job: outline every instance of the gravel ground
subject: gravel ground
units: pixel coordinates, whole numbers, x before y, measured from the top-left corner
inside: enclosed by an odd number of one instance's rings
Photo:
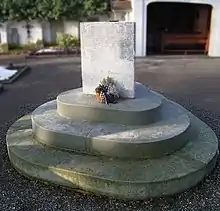
[[[5,211],[35,211],[39,210],[46,211],[73,211],[77,210],[82,211],[101,211],[105,210],[122,211],[200,211],[220,211],[220,166],[218,161],[216,169],[200,184],[196,187],[181,194],[170,197],[141,201],[122,201],[91,195],[87,195],[51,185],[48,185],[38,181],[28,179],[20,175],[10,164],[7,154],[5,140],[5,135],[9,127],[15,120],[31,111],[41,104],[56,97],[58,93],[81,86],[80,79],[80,68],[78,59],[67,60],[63,59],[62,61],[31,61],[32,71],[12,85],[7,86],[5,92],[0,95],[0,165],[1,169],[0,174],[0,210]],[[136,79],[141,82],[164,94],[171,99],[176,101],[183,105],[208,124],[209,124],[219,137],[220,113],[219,107],[220,99],[219,90],[220,92],[220,60],[207,60],[206,58],[194,59],[174,59],[164,60],[161,58],[156,60],[138,59],[136,67]],[[9,63],[3,59],[0,63]]]

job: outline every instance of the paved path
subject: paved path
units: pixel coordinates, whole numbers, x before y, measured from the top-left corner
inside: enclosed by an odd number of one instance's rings
[[[15,171],[10,164],[7,155],[5,140],[5,135],[10,124],[23,115],[30,112],[39,105],[47,101],[56,97],[58,93],[63,91],[81,86],[80,77],[80,61],[77,57],[72,59],[33,61],[28,61],[29,65],[33,68],[29,74],[23,77],[12,85],[6,86],[6,90],[0,97],[0,188],[0,206],[2,211],[35,211],[39,210],[52,211],[66,211],[83,210],[88,211],[92,210],[97,211],[110,210],[121,211],[164,211],[187,211],[191,210],[196,211],[220,211],[220,167],[219,162],[217,167],[211,175],[201,184],[191,190],[185,192],[174,197],[168,197],[151,201],[133,202],[126,202],[108,199],[104,197],[88,196],[64,189],[32,180],[26,179]],[[160,92],[183,105],[211,126],[220,138],[220,111],[219,107],[220,103],[220,59],[209,59],[205,57],[181,57],[166,58],[162,57],[152,57],[148,58],[136,58],[136,80],[141,82]],[[1,60],[0,65],[8,63],[8,60]],[[15,63],[22,63],[22,60],[16,60]]]

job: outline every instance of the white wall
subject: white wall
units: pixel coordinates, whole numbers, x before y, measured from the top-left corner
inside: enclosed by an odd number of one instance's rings
[[[126,12],[125,19],[125,21],[131,21],[132,17],[132,13],[133,12],[130,11]]]
[[[42,24],[42,40],[46,43],[51,43],[51,27],[50,29],[51,25],[50,27],[50,22],[48,21],[43,21]]]
[[[32,21],[31,24],[33,27],[31,30],[31,38],[30,42],[36,43],[35,42],[38,40],[43,40],[43,37],[42,26],[41,22],[36,21]]]
[[[157,2],[174,2],[187,3],[208,4],[212,6],[213,8],[212,16],[211,21],[211,28],[209,46],[209,55],[212,56],[220,56],[220,41],[219,37],[220,27],[220,1],[218,0],[132,0],[132,4],[131,21],[137,22],[136,23],[136,41],[135,39],[136,45],[135,44],[136,50],[136,56],[146,56],[147,52],[146,53],[147,39],[147,7],[150,3]]]
[[[27,31],[25,27],[26,23],[25,21],[20,22],[12,21],[11,22],[5,23],[4,27],[0,27],[0,31],[2,38],[2,42],[11,44],[11,30],[12,28],[16,28],[18,32],[19,36],[19,44],[21,45],[28,44],[28,41],[30,42],[34,43],[38,40],[42,40],[46,42],[47,43],[51,43],[56,41],[56,38],[58,34],[63,33],[70,34],[79,38],[79,30],[80,30],[79,26],[79,22],[73,21],[51,21],[53,22],[45,21],[30,21],[30,25],[33,26],[30,30],[31,32],[31,37],[29,40],[27,38]],[[99,20],[102,21],[108,21],[110,18],[106,15],[102,15],[104,16],[99,16]]]
[[[18,30],[19,38],[19,44],[24,45],[24,44],[28,44],[28,41],[34,43],[38,40],[42,40],[42,30],[41,23],[37,21],[30,21],[29,24],[33,27],[30,30],[31,33],[30,34],[31,36],[29,40],[28,40],[27,35],[27,31],[25,27],[26,23],[26,22],[24,21],[20,22],[9,22],[8,25],[8,41],[10,45],[11,28],[16,28]]]
[[[0,23],[1,24],[0,31],[0,44],[3,44],[8,43],[7,30],[7,23]]]
[[[51,38],[51,42],[54,43],[57,41],[57,36],[60,34],[64,33],[64,22],[60,20],[61,21],[52,21],[50,22]]]
[[[220,1],[218,5],[213,8],[211,19],[210,37],[209,42],[209,50],[208,55],[214,57],[220,57]]]
[[[112,18],[110,17],[109,17],[106,15],[100,15],[99,17],[99,21],[103,21],[101,22],[106,21],[107,21]]]
[[[146,54],[145,49],[146,49],[145,45],[146,46],[144,38],[145,34],[144,35],[144,30],[146,30],[144,24],[146,24],[144,21],[145,10],[146,10],[144,6],[144,0],[132,0],[132,5],[131,20],[135,22],[135,52],[136,56],[145,56]]]
[[[64,33],[74,35],[72,36],[79,37],[79,22],[71,21],[64,21]]]
[[[79,38],[80,31],[80,27],[79,29],[80,25],[79,22],[75,21],[69,21],[65,20],[64,22],[63,20],[64,29],[64,33],[73,35],[74,36]],[[110,18],[106,15],[103,15],[98,17],[99,19],[99,21],[108,21],[109,19]]]

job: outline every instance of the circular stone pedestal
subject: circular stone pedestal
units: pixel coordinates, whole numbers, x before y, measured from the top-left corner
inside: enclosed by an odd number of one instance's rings
[[[113,123],[127,125],[144,125],[149,124],[155,122],[159,118],[160,112],[160,108],[162,104],[161,98],[153,93],[146,87],[139,83],[136,83],[135,89],[136,93],[135,99],[126,99],[122,100],[115,104],[110,104],[107,106],[104,104],[99,103],[93,95],[86,95],[82,92],[82,88],[77,89],[68,91],[58,95],[57,100],[57,111],[60,116],[66,117],[75,120],[80,120],[85,119],[89,121],[96,122],[100,122]]]
[[[72,188],[78,188],[83,190],[114,197],[126,199],[143,199],[151,197],[157,197],[177,193],[185,190],[195,185],[203,179],[215,166],[218,153],[218,141],[213,131],[204,123],[192,114],[177,104],[166,99],[162,96],[152,91],[148,90],[161,104],[154,121],[150,123],[138,125],[102,122],[91,122],[91,115],[88,119],[84,116],[82,120],[60,116],[56,110],[56,102],[52,101],[45,104],[36,109],[31,115],[25,116],[12,125],[7,134],[7,145],[9,157],[12,163],[22,174]],[[109,109],[107,105],[104,107],[99,107],[96,112],[105,113],[103,110]],[[79,103],[80,110],[86,106]],[[112,108],[113,112],[116,110]]]

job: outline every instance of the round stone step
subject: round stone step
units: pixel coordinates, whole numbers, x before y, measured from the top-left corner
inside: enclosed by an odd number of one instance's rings
[[[151,123],[155,121],[160,113],[158,111],[161,105],[161,99],[157,96],[148,88],[140,83],[135,83],[135,99],[126,99],[122,100],[115,104],[110,104],[108,105],[97,102],[95,95],[85,95],[82,90],[82,88],[71,90],[58,95],[57,100],[57,110],[60,115],[75,120],[85,120],[94,122],[108,122],[120,124],[131,125],[143,125]]]
[[[190,113],[191,123],[191,129],[197,133],[188,143],[185,147],[171,155],[165,156],[161,158],[141,160],[132,160],[116,159],[99,156],[93,156],[58,150],[40,145],[33,137],[32,133],[30,116],[26,116],[14,123],[9,130],[6,138],[7,142],[7,147],[10,160],[17,170],[19,170],[22,174],[53,183],[72,188],[79,188],[83,190],[114,197],[133,199],[144,199],[150,197],[160,197],[165,195],[174,194],[185,190],[195,185],[199,182],[214,168],[218,151],[218,141],[213,131],[205,124],[191,114]]]
[[[169,154],[179,149],[185,145],[189,137],[187,130],[190,124],[190,120],[187,114],[184,113],[181,109],[166,101],[165,100],[161,108],[161,118],[152,124],[143,126],[131,126],[101,123],[94,123],[86,121],[75,121],[60,116],[56,111],[56,101],[51,101],[41,106],[34,111],[32,115],[32,121],[33,133],[38,140],[44,144],[62,149],[76,151],[96,155],[103,155],[112,157],[129,158],[134,158],[138,159],[143,158],[147,158],[160,157],[164,155]]]

